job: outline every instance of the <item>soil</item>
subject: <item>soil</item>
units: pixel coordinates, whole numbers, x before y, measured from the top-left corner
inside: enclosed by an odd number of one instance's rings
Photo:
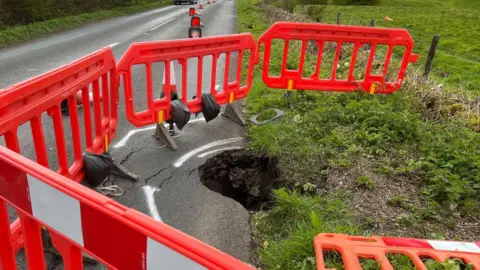
[[[224,152],[207,160],[205,164],[199,167],[200,177],[201,182],[209,189],[231,198],[239,202],[248,210],[255,211],[259,210],[267,202],[271,201],[272,190],[281,187],[281,174],[278,165],[278,159],[264,155],[256,155],[244,150],[233,150]]]
[[[385,235],[397,237],[432,238],[432,233],[442,233],[447,240],[478,241],[480,233],[480,227],[478,223],[463,218],[455,213],[446,217],[436,213],[431,219],[424,219],[413,216],[414,213],[427,208],[427,203],[423,194],[420,179],[414,179],[400,175],[388,176],[376,173],[372,169],[372,165],[369,161],[361,159],[356,166],[347,169],[343,168],[332,168],[329,174],[324,192],[329,192],[341,189],[349,191],[354,214],[360,223],[365,225],[373,235]],[[375,181],[376,187],[371,190],[366,190],[359,187],[355,180],[360,176],[366,175]],[[388,204],[392,197],[405,197],[405,203],[413,209]],[[405,220],[412,224],[405,224]]]

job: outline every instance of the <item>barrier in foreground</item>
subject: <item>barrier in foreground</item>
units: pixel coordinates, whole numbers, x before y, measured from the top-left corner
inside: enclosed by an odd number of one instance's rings
[[[424,262],[425,259],[432,259],[438,262],[443,262],[447,259],[457,259],[461,260],[466,264],[471,264],[476,269],[480,269],[480,243],[470,243],[450,241],[427,240],[419,239],[379,237],[366,237],[352,236],[340,234],[320,234],[315,237],[314,243],[316,254],[317,269],[321,270],[326,269],[324,257],[324,252],[333,251],[340,254],[346,270],[362,270],[359,259],[372,259],[378,262],[382,269],[394,269],[387,257],[388,254],[397,255],[399,254],[408,256],[416,269],[427,269]]]
[[[118,95],[118,88],[116,84],[116,73],[114,57],[110,48],[105,48],[67,65],[4,89],[0,91],[0,136],[4,136],[7,148],[20,154],[20,147],[18,135],[19,129],[22,124],[29,122],[35,155],[37,163],[47,168],[55,169],[55,165],[58,164],[58,173],[70,179],[81,181],[84,177],[82,156],[84,152],[102,154],[108,150],[108,143],[112,140],[116,133],[118,117],[117,107]],[[53,129],[57,159],[50,164],[47,153],[53,150],[47,148],[46,140],[51,138],[45,138],[44,133],[45,128]],[[20,222],[18,219],[11,225],[15,251],[23,246],[22,230],[20,226]],[[66,122],[70,122],[71,136],[71,142],[73,150],[73,161],[69,163],[65,127]],[[83,120],[79,115],[77,95],[81,91],[82,100]],[[62,110],[62,103],[67,104],[68,119],[64,118]],[[90,107],[90,100],[93,96],[93,113]],[[53,127],[45,126],[46,121],[51,122]],[[82,148],[82,136],[86,146]],[[81,126],[84,130],[84,137],[81,133]],[[95,133],[92,127],[92,121],[94,126]],[[27,131],[21,134],[29,134]]]
[[[266,85],[271,88],[306,90],[341,91],[348,92],[355,91],[360,88],[372,94],[377,93],[389,94],[401,88],[408,64],[417,61],[418,55],[412,53],[414,42],[407,30],[403,29],[363,27],[355,26],[332,25],[313,23],[276,22],[259,38],[257,46],[256,61],[263,57],[262,68],[262,78]],[[398,70],[394,76],[386,77],[392,62],[392,57],[396,48],[400,48],[401,59]],[[316,63],[312,66],[313,74],[305,75],[307,53],[313,55]],[[271,47],[274,41],[283,42],[283,53],[275,54]],[[346,78],[339,78],[339,72],[341,60],[343,65],[348,67],[348,74]],[[271,57],[282,57],[281,67],[274,67],[271,63]],[[382,46],[386,47],[385,56],[376,56],[376,51]],[[327,51],[334,49],[333,59],[326,59]],[[275,69],[280,69],[279,75],[274,75],[269,73]],[[374,66],[374,60],[379,62],[380,69],[376,70]],[[301,43],[296,49],[291,45],[295,42]],[[263,54],[259,51],[263,44],[264,49]],[[298,54],[290,55],[294,49]],[[365,55],[364,62],[359,55]],[[293,59],[290,63],[289,56]]]
[[[24,230],[26,258],[28,269],[45,269],[45,261],[41,229],[46,226],[56,248],[63,258],[64,269],[83,269],[82,252],[86,252],[111,269],[139,270],[158,269],[254,269],[248,265],[240,261],[143,214],[119,204],[114,201],[64,177],[12,151],[0,146],[0,240],[0,268],[6,270],[17,269],[15,252],[11,242],[9,221],[6,205],[6,201],[16,207]]]

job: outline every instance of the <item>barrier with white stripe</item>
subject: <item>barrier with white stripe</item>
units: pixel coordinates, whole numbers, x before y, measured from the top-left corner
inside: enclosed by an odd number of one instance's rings
[[[423,248],[434,249],[434,250],[453,251],[477,253],[480,253],[480,242],[468,242],[452,241],[430,240],[423,239],[403,238],[398,238],[382,237],[382,239],[386,245],[391,246]]]
[[[6,205],[6,201],[16,208],[24,230],[26,257],[29,269],[45,269],[45,263],[41,233],[41,228],[46,226],[51,236],[55,247],[64,258],[64,269],[83,269],[82,260],[82,252],[86,252],[111,269],[146,270],[155,269],[254,269],[248,265],[166,225],[136,211],[123,206],[112,200],[66,178],[0,145],[0,268],[6,270],[17,269],[15,255],[11,241],[9,220]]]
[[[369,258],[377,261],[381,269],[390,270],[393,268],[386,254],[400,254],[408,256],[416,269],[427,269],[424,262],[425,258],[434,260],[438,262],[443,262],[449,259],[457,259],[462,261],[466,264],[470,264],[475,269],[480,269],[480,242],[472,243],[466,242],[430,240],[406,238],[376,237],[378,236],[363,237],[359,236],[351,236],[343,234],[320,234],[315,237],[314,242],[316,257],[317,269],[320,270],[326,269],[324,255],[326,251],[334,251],[340,254],[346,270],[362,270],[360,259]]]

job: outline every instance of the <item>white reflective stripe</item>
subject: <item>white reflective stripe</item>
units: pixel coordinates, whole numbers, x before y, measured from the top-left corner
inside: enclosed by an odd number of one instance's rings
[[[32,211],[33,216],[60,233],[74,241],[83,247],[84,245],[81,219],[80,202],[77,200],[59,191],[37,179],[29,175],[27,175],[30,199],[31,199]]]
[[[186,257],[163,245],[150,238],[147,238],[147,270],[167,270],[174,269],[189,270],[206,269],[206,268]]]
[[[428,242],[433,248],[437,250],[458,251],[467,252],[480,253],[480,247],[479,247],[474,243],[463,242],[447,241],[427,240]]]
[[[170,64],[170,85],[176,85],[175,70],[173,61],[171,61]],[[166,80],[165,81],[166,70],[165,68],[163,76],[163,84],[165,84]]]

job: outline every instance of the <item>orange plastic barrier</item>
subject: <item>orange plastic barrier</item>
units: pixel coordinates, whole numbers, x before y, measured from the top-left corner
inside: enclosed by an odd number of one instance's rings
[[[466,264],[472,264],[476,269],[480,269],[480,245],[477,243],[470,243],[451,241],[444,241],[402,238],[368,237],[361,237],[338,234],[320,234],[315,237],[314,243],[316,254],[317,269],[321,270],[326,269],[324,258],[324,251],[335,251],[341,254],[344,265],[346,270],[362,270],[359,259],[373,259],[377,261],[382,269],[394,269],[386,256],[388,254],[402,254],[409,257],[417,269],[427,270],[427,268],[422,260],[422,257],[430,258],[443,263],[446,259],[455,258],[463,260]]]
[[[30,123],[37,163],[48,168],[49,164],[47,152],[52,150],[47,149],[43,131],[44,111],[49,115],[53,123],[58,161],[58,173],[80,182],[84,178],[82,154],[85,150],[81,145],[80,123],[77,108],[77,92],[81,91],[83,99],[83,104],[86,150],[95,153],[103,153],[108,147],[108,142],[115,136],[118,115],[117,110],[118,89],[116,83],[115,61],[111,49],[105,48],[67,65],[4,89],[0,91],[0,136],[5,136],[6,147],[20,154],[20,148],[17,133],[18,127],[26,122]],[[69,114],[71,124],[74,159],[73,163],[69,164],[68,160],[61,104],[63,100],[68,100]],[[12,231],[15,251],[22,247],[23,241],[19,220],[17,219],[12,225]],[[90,106],[90,97],[89,88],[90,84],[92,89],[93,103],[93,120],[95,127],[95,133],[93,136]],[[100,91],[100,78],[102,87]]]
[[[45,111],[52,119],[54,128],[58,161],[59,173],[72,179],[79,181],[83,178],[82,165],[82,154],[85,149],[81,145],[80,123],[77,108],[77,92],[82,91],[83,102],[86,150],[95,153],[102,153],[108,148],[108,142],[112,140],[116,132],[118,115],[117,111],[118,93],[116,82],[116,73],[114,57],[110,48],[105,48],[67,65],[4,89],[0,91],[0,136],[5,136],[6,147],[18,153],[20,149],[17,134],[18,127],[26,122],[30,122],[37,162],[45,167],[49,167],[47,152],[42,124],[42,115]],[[61,110],[61,102],[68,99],[70,121],[72,125],[72,139],[74,154],[74,162],[69,164],[68,159]],[[92,113],[89,106],[90,100],[89,86],[92,90],[93,100],[93,122],[95,126],[95,135],[92,130]]]
[[[117,72],[124,80],[124,87],[127,119],[134,125],[139,127],[171,119],[170,88],[170,72],[171,74],[170,62],[177,59],[182,69],[182,85],[181,94],[182,100],[188,107],[192,113],[200,112],[202,107],[202,87],[203,61],[206,56],[212,56],[211,88],[210,92],[220,105],[243,99],[248,93],[251,87],[254,63],[255,43],[252,34],[238,34],[234,35],[211,37],[206,37],[199,39],[192,39],[139,43],[132,44],[117,65]],[[133,91],[140,91],[140,89],[133,89],[131,68],[135,65],[144,65],[146,69],[146,84],[147,110],[136,112],[134,108]],[[166,83],[165,98],[153,97],[152,65],[160,62],[164,63]],[[187,61],[191,58],[198,59],[197,73],[195,77],[197,84],[195,99],[188,100],[187,93]],[[219,94],[215,88],[217,59],[223,53],[225,53],[225,66],[223,91]],[[228,81],[231,64],[236,64],[236,78],[234,82]],[[242,58],[246,51],[250,51],[247,70],[242,70]],[[239,52],[236,63],[230,63],[230,55],[235,52]],[[241,85],[240,78],[245,71],[246,85]]]
[[[97,193],[1,146],[0,148],[0,268],[6,270],[17,270],[15,253],[11,243],[9,221],[5,201],[14,205],[18,210],[25,236],[26,261],[29,269],[45,269],[45,260],[40,227],[46,227],[56,248],[63,257],[64,269],[83,269],[82,252],[86,252],[111,269],[139,270],[176,269],[254,269],[248,265],[168,226],[134,210],[125,207],[108,198]]]
[[[414,43],[407,30],[399,29],[350,26],[305,23],[277,22],[268,29],[259,39],[257,46],[256,60],[260,61],[261,56],[260,47],[264,46],[262,69],[262,78],[266,85],[271,88],[306,90],[342,91],[346,92],[355,91],[360,88],[370,93],[380,93],[387,94],[398,90],[401,86],[409,63],[417,61],[418,55],[412,54]],[[276,39],[284,42],[282,61],[279,76],[268,75],[271,68],[270,59],[272,55],[272,43]],[[398,75],[393,81],[387,81],[386,77],[395,47],[403,47],[404,51]],[[315,44],[318,48],[318,52],[315,56],[316,60],[315,71],[310,77],[303,77],[303,71],[309,42]],[[351,58],[348,63],[348,79],[338,79],[337,75],[342,49],[345,45],[351,45],[353,50]],[[336,44],[334,59],[328,70],[329,79],[320,79],[321,69],[327,42]],[[293,41],[299,41],[301,45],[298,63],[298,69],[292,70],[287,68],[287,63],[289,56],[289,44]],[[388,46],[385,59],[383,59],[383,71],[379,74],[371,74],[376,50],[380,44]],[[361,49],[369,54],[366,64],[364,78],[360,79],[355,78],[355,72],[359,69],[357,60]]]

